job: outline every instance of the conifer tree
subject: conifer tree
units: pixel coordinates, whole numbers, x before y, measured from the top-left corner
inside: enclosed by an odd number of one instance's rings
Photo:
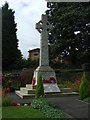
[[[89,96],[88,85],[88,84],[85,73],[84,71],[83,74],[80,86],[79,91],[80,99],[82,100],[87,97]]]
[[[42,79],[41,73],[40,72],[38,79],[36,88],[35,97],[35,98],[39,98],[44,96],[44,89]]]
[[[15,64],[16,60],[22,57],[21,54],[21,52],[18,48],[18,41],[16,33],[17,29],[16,26],[18,25],[15,23],[15,19],[14,15],[15,11],[13,11],[13,10],[9,8],[9,5],[6,1],[5,3],[2,7],[2,69],[5,70],[13,69],[13,65]]]

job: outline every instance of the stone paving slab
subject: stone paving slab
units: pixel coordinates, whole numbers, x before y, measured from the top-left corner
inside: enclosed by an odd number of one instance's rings
[[[69,115],[73,117],[74,119],[75,117],[75,120],[78,118],[83,118],[79,120],[83,120],[82,119],[84,120],[85,118],[89,120],[89,114],[90,108],[90,104],[88,104],[84,102],[83,103],[80,99],[79,101],[79,96],[77,95],[78,96],[63,97],[49,98],[47,98],[50,102],[55,104],[56,106],[57,107],[61,109]],[[11,96],[10,97],[12,101],[12,102],[21,103],[28,103],[32,102],[33,98],[29,99],[22,99],[19,97],[14,93],[9,93],[11,94],[7,96]]]

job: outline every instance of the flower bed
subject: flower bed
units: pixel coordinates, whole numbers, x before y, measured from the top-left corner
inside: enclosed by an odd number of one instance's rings
[[[34,99],[32,103],[31,102],[31,106],[35,109],[36,109],[40,110],[43,114],[44,113],[47,118],[52,118],[50,119],[54,118],[58,118],[64,120],[65,120],[69,119],[66,113],[65,113],[61,110],[56,108],[53,104],[49,103],[45,98],[40,98],[38,99]]]
[[[30,103],[17,103],[13,102],[9,105],[12,106],[30,106]]]
[[[64,88],[70,88],[75,92],[79,92],[79,89],[81,81],[82,80],[76,79],[74,83],[70,81],[62,81],[59,85],[60,89],[61,87]],[[88,84],[89,94],[90,92],[90,83],[88,83]]]
[[[2,87],[1,85],[2,92],[0,92],[0,95],[1,93],[4,98],[6,92],[7,93],[9,94],[10,93],[10,89],[7,82],[6,78],[3,76],[2,77]]]

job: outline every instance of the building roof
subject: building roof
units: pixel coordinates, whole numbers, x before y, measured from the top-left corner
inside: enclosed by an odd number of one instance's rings
[[[28,52],[37,51],[35,50],[40,50],[40,48],[36,48],[28,51]]]

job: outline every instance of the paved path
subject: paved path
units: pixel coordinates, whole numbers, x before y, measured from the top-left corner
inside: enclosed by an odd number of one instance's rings
[[[49,98],[49,102],[50,101],[55,104],[58,108],[62,109],[63,111],[67,113],[74,118],[88,118],[88,109],[90,106],[87,104],[79,100],[79,96],[76,96],[72,97],[68,97],[54,98]]]
[[[89,105],[86,103],[79,100],[79,96],[71,96],[69,97],[61,97],[51,98],[47,98],[50,102],[54,103],[57,107],[61,109],[65,112],[71,116],[76,119],[77,118],[83,118],[83,120],[86,118],[88,118],[88,110],[90,107],[90,103]],[[12,102],[21,103],[28,103],[32,102],[33,99],[22,99],[15,94],[16,93],[12,93],[9,95],[12,101]]]

